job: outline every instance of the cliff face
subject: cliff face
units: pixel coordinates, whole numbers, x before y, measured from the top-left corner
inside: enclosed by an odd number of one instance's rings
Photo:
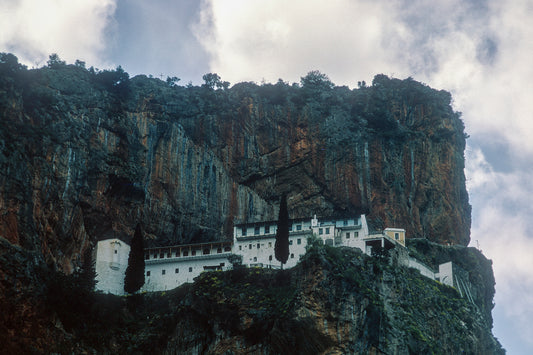
[[[69,272],[78,264],[83,250],[96,240],[108,237],[130,238],[139,220],[154,243],[161,245],[230,238],[234,221],[275,219],[280,194],[287,193],[291,217],[321,215],[367,213],[377,228],[390,226],[407,228],[409,236],[422,236],[434,241],[464,244],[469,242],[470,212],[463,174],[464,135],[462,122],[450,107],[450,94],[433,90],[410,79],[402,81],[377,75],[372,86],[354,90],[307,82],[301,88],[280,82],[275,85],[238,84],[230,89],[214,90],[209,87],[179,87],[142,76],[131,79],[121,70],[97,73],[80,67],[55,63],[47,68],[28,71],[15,64],[3,61],[0,85],[0,112],[2,119],[0,130],[0,234],[13,243],[31,250],[40,250],[47,260]]]

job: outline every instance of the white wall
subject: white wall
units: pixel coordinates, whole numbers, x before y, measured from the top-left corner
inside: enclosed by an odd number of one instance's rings
[[[108,239],[97,242],[97,246],[95,268],[97,276],[96,277],[97,282],[95,288],[98,291],[120,295],[124,295],[124,280],[125,272],[127,267],[130,249],[129,245],[117,239]]]
[[[236,241],[233,248],[233,254],[242,255],[243,259],[243,265],[252,266],[256,265],[266,267],[279,268],[282,264],[276,260],[274,248],[275,244],[275,236],[252,236],[248,237],[239,237]],[[305,253],[305,248],[307,244],[307,239],[310,235],[309,231],[302,231],[298,232],[293,232],[289,234],[289,257],[287,262],[283,268],[290,268],[296,265],[299,260]]]
[[[450,286],[454,287],[453,274],[453,266],[451,260],[450,262],[444,263],[439,265],[439,281],[444,284]]]
[[[435,272],[430,268],[424,264],[415,259],[411,257],[409,257],[409,261],[408,266],[412,268],[414,268],[420,271],[420,273],[424,276],[432,279],[435,280]]]
[[[228,259],[229,253],[224,253],[220,254],[204,255],[186,257],[145,260],[145,283],[141,290],[144,291],[163,291],[175,288],[185,283],[192,283],[197,276],[210,267],[225,270],[231,269],[231,264]]]

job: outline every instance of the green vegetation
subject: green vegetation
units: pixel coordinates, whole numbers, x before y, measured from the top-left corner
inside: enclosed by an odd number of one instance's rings
[[[490,327],[492,327],[492,310],[494,306],[493,299],[495,291],[495,280],[492,271],[492,262],[484,257],[478,249],[472,247],[456,246],[443,246],[429,241],[425,239],[408,239],[407,244],[410,254],[433,268],[437,268],[439,264],[451,261],[457,266],[467,272],[466,281],[470,282],[473,286],[472,295],[476,306],[483,314]]]

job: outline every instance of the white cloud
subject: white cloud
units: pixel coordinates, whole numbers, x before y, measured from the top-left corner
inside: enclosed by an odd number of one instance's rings
[[[274,83],[279,78],[289,81],[299,82],[299,78],[312,70],[317,69],[327,73],[334,82],[354,86],[357,81],[373,79],[371,73],[380,73],[386,70],[392,70],[390,58],[394,55],[378,45],[386,40],[383,23],[390,17],[390,13],[382,4],[374,2],[341,0],[326,2],[315,0],[305,0],[291,1],[275,0],[264,2],[244,0],[231,2],[214,0],[206,4],[197,28],[198,39],[212,55],[211,70],[220,74],[223,79],[234,82],[248,80],[259,81],[263,78]],[[397,29],[400,33],[404,26],[398,23]]]
[[[508,142],[513,154],[522,157],[533,154],[533,119],[533,102],[530,97],[533,90],[533,68],[530,64],[530,60],[533,56],[533,27],[529,24],[533,11],[533,4],[529,1],[503,1],[499,2],[490,2],[491,6],[485,19],[486,25],[472,34],[465,30],[458,34],[452,33],[444,39],[445,44],[439,54],[442,64],[438,71],[430,77],[430,82],[453,91],[457,106],[464,114],[470,134],[482,136],[488,139],[502,139]],[[492,57],[487,60],[479,60],[480,53],[491,53],[493,49]]]
[[[533,207],[529,198],[533,189],[533,173],[525,171],[515,172],[495,172],[479,149],[469,148],[467,152],[467,165],[466,170],[470,195],[475,208],[473,212],[472,242],[478,241],[484,254],[493,261],[493,267],[497,285],[495,317],[497,315],[496,332],[519,338],[531,348],[533,348],[533,340],[528,332],[530,321],[533,317],[533,272],[533,238],[530,232],[533,228],[533,222],[530,217],[533,212]],[[510,342],[504,345],[515,346]]]
[[[13,53],[18,56],[20,61],[29,65],[44,65],[50,53],[58,53],[61,58],[73,63],[76,59],[84,60],[92,64],[98,65],[102,64],[100,58],[105,47],[105,36],[104,31],[110,24],[116,5],[116,0],[48,0],[44,1],[22,0],[0,0],[0,50]]]

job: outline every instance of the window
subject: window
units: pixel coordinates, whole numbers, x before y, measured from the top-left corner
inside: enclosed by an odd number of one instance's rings
[[[231,251],[231,247],[230,246],[226,246],[224,249],[225,252],[230,252]]]
[[[260,227],[256,226],[254,229],[254,234],[256,235],[260,234]]]
[[[147,278],[149,275],[150,277],[151,271],[147,271],[146,274]]]
[[[114,252],[114,254],[118,254],[118,250],[115,249]]]
[[[252,247],[252,244],[249,244],[249,248],[251,251]]]
[[[265,227],[265,234],[269,234],[270,232],[270,227],[271,226],[267,225]]]
[[[257,243],[257,249],[260,249],[260,243]]]
[[[272,242],[268,242],[268,247],[271,248],[272,246]]]
[[[149,260],[149,254],[146,254],[145,257],[146,260]]]
[[[183,256],[188,256],[188,251],[187,250],[183,252]]]
[[[171,258],[171,255],[172,257],[170,250],[167,254],[167,258]]]
[[[322,235],[323,233],[323,228],[319,228],[319,235]]]
[[[209,255],[210,253],[210,249],[209,248],[205,248],[203,251],[203,255]]]
[[[193,268],[191,267],[189,267],[189,272],[192,272]]]
[[[273,258],[271,254],[269,257],[269,261],[272,261]]]
[[[154,260],[155,259],[157,258],[157,254],[155,252],[153,255]]]
[[[347,226],[348,222],[347,220],[344,220],[343,223],[344,226]]]
[[[290,256],[291,258],[292,260],[294,258],[294,254],[292,252]]]
[[[196,255],[196,250],[192,250],[191,255],[194,256]]]
[[[289,231],[292,231],[293,229],[292,223],[289,227]]]
[[[354,232],[354,238],[357,238],[358,236],[358,232]]]
[[[162,275],[165,275],[166,274],[166,270],[164,268],[162,271]]]
[[[164,254],[162,251],[159,256],[159,258],[164,258]]]
[[[347,232],[346,235],[346,239],[350,239],[350,232]]]
[[[217,248],[217,253],[222,253],[222,248],[218,247],[220,248]]]
[[[330,228],[328,227],[329,228],[325,228],[325,234],[329,234],[330,232]]]
[[[301,243],[301,239],[297,239],[297,244],[300,245]]]
[[[179,268],[176,268],[175,271],[176,274],[179,273]]]
[[[257,257],[254,257],[253,260],[255,262],[257,262]]]
[[[239,246],[239,250],[242,250],[242,246],[240,244]]]
[[[290,240],[289,243],[289,245],[293,245],[293,240]]]
[[[246,236],[246,231],[247,233],[246,228],[246,227],[242,227],[242,236]]]
[[[302,225],[297,225],[296,227],[297,231],[301,231],[302,229]]]
[[[395,240],[399,240],[400,238],[399,237],[399,233],[395,233]]]

